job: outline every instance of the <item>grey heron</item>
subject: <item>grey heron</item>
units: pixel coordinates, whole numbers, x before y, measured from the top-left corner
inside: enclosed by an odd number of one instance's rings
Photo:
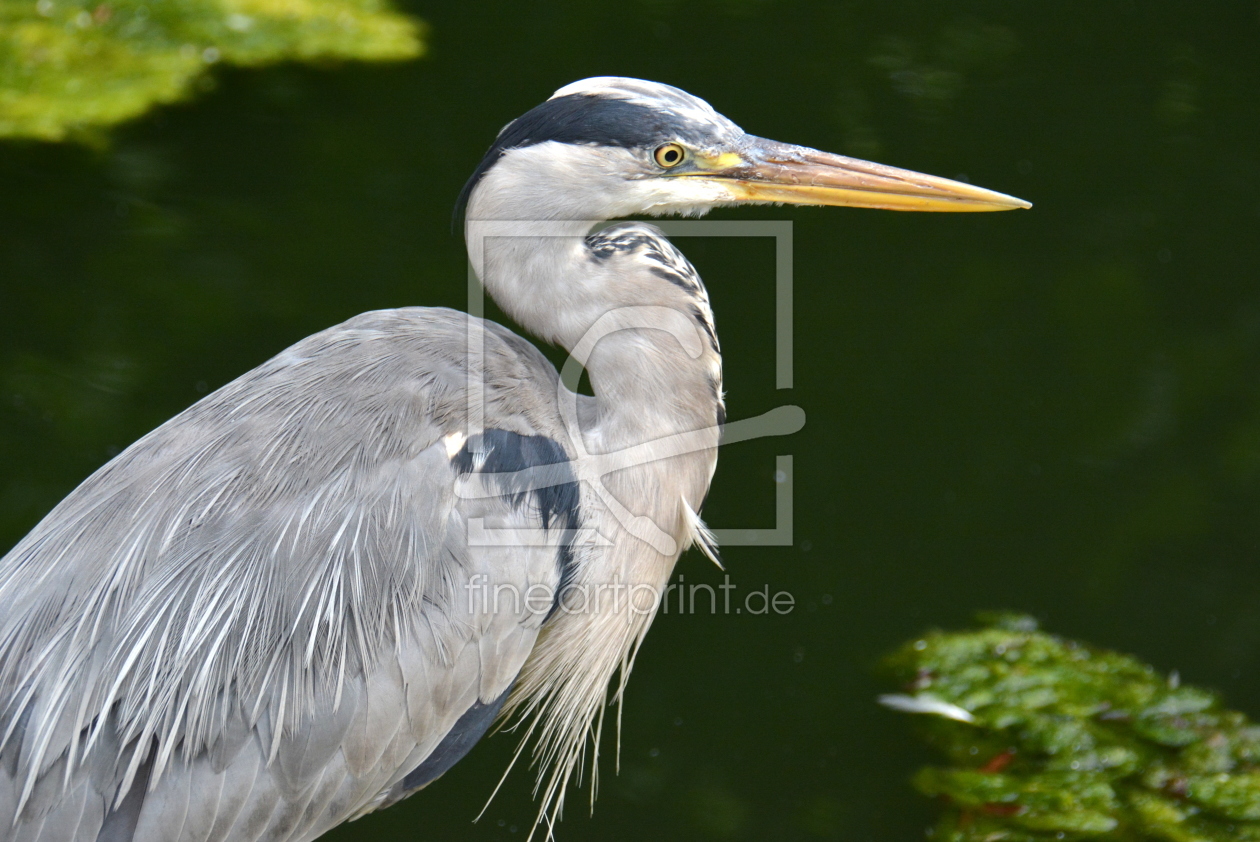
[[[424,788],[463,756],[498,716],[517,715],[539,765],[540,819],[550,822],[586,747],[596,745],[610,685],[624,683],[679,554],[690,545],[713,549],[700,513],[713,474],[724,415],[721,358],[708,296],[694,269],[654,225],[613,220],[640,215],[697,215],[723,204],[790,203],[938,211],[1005,211],[1028,203],[978,187],[753,137],[695,97],[665,84],[604,76],[570,84],[502,130],[462,194],[469,259],[488,293],[527,331],[570,352],[588,371],[594,396],[575,395],[533,345],[497,324],[445,309],[408,308],[367,313],[297,343],[141,438],[81,484],[0,561],[0,838],[8,840],[232,840],[307,840]]]

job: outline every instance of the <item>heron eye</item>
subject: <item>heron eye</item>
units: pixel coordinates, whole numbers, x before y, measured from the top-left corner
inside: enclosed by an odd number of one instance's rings
[[[685,151],[683,147],[676,143],[668,143],[659,147],[655,150],[654,157],[657,164],[664,168],[672,168],[682,163],[685,157]]]

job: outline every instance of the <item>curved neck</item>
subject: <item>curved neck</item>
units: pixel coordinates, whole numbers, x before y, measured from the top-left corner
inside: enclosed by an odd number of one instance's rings
[[[625,446],[659,436],[714,426],[721,410],[721,365],[706,294],[694,271],[658,230],[646,225],[620,226],[613,246],[594,251],[588,235],[600,220],[566,218],[542,196],[522,204],[522,190],[501,189],[492,170],[470,197],[466,226],[469,260],[490,296],[528,332],[566,349],[589,373],[597,404],[595,425],[606,446]],[[685,272],[685,285],[651,261],[665,255]],[[521,219],[532,206],[539,219]]]
[[[465,228],[469,261],[488,294],[516,321],[534,335],[570,350],[603,311],[584,283],[582,268],[587,261],[586,235],[596,223],[591,221],[511,221],[476,219],[470,214]]]

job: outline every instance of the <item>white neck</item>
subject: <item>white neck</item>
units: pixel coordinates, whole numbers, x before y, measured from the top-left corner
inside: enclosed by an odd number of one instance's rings
[[[570,179],[568,173],[549,170],[550,159],[542,154],[531,160],[509,156],[488,171],[471,196],[467,210],[466,233],[470,262],[488,293],[512,318],[531,333],[574,354],[590,375],[598,406],[596,428],[584,430],[592,448],[613,449],[668,435],[714,425],[720,406],[721,360],[696,313],[709,318],[707,297],[700,286],[697,291],[685,290],[656,274],[632,253],[597,260],[587,244],[587,235],[604,220],[629,211],[593,201],[597,191],[586,181]],[[673,251],[658,231],[643,228]]]

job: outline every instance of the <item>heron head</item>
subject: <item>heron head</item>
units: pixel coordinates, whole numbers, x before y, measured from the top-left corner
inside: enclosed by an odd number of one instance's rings
[[[662,83],[618,77],[595,77],[564,86],[545,102],[505,126],[465,188],[461,200],[473,218],[522,219],[606,219],[645,214],[697,215],[717,206],[754,203],[782,203],[928,211],[991,211],[1030,207],[1022,200],[972,185],[752,136],[700,99]]]

